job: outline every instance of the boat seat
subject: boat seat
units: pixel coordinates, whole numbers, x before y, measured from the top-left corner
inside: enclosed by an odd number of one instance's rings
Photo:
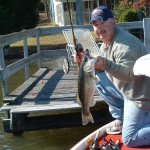
[[[150,54],[146,54],[148,55],[145,55],[141,57],[135,62],[133,70],[135,76],[136,75],[143,75],[149,77],[150,77],[150,69],[148,69],[148,67],[150,64]]]

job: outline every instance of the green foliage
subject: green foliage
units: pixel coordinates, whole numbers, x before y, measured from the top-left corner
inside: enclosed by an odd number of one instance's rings
[[[119,19],[123,12],[127,12],[125,11],[132,9],[132,3],[130,2],[125,4],[123,1],[120,1],[117,7],[116,5],[113,9],[114,19],[115,17],[117,23]]]
[[[116,20],[116,22],[126,22],[139,21],[139,16],[138,16],[140,12],[137,13],[137,9],[133,9],[132,7],[132,3],[131,2],[125,3],[122,1],[120,1],[118,6],[115,6],[113,10],[113,13]],[[141,18],[144,18],[145,16],[144,12],[141,11],[142,15],[141,13]]]
[[[0,0],[0,35],[5,34],[11,33],[13,32],[20,31],[23,29],[28,29],[36,27],[36,25],[39,19],[39,15],[38,11],[37,6],[39,2],[39,0]]]
[[[123,13],[120,17],[118,21],[119,22],[126,22],[139,21],[139,14],[137,14],[141,12],[139,11],[138,13],[136,9],[130,9],[130,10],[123,12]],[[143,13],[141,10],[142,16],[141,14],[142,20],[145,16],[144,11]]]
[[[122,1],[120,1],[118,6],[115,6],[113,10],[113,13],[116,20],[116,22],[126,22],[139,21],[139,16],[138,16],[140,12],[137,13],[137,9],[133,9],[132,7],[132,3],[131,2],[125,3]],[[143,39],[143,30],[139,29],[132,29],[128,30],[128,31],[136,36],[141,39]],[[142,20],[145,16],[144,12],[141,11],[141,18]]]
[[[139,21],[139,17],[138,16],[137,11],[135,8],[134,10],[130,9],[130,10],[123,12],[118,21],[119,22],[126,22]]]
[[[131,9],[127,11],[122,14],[119,19],[118,22],[128,22],[139,21],[139,17],[136,9]],[[137,37],[141,39],[144,38],[142,36],[143,34],[143,30],[139,29],[130,29],[130,31],[129,32],[133,34]],[[144,12],[141,12],[143,17],[145,17]]]
[[[38,4],[38,8],[39,12],[44,12],[45,10],[45,6],[43,2],[39,2]]]

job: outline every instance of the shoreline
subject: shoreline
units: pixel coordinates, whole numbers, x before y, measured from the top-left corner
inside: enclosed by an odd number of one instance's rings
[[[24,53],[23,48],[22,46],[17,47],[13,47],[7,46],[4,48],[4,55],[5,59],[11,59],[22,58],[24,57]],[[57,50],[66,49],[66,44],[60,44],[56,45],[41,45],[40,48],[41,52],[43,50]],[[37,52],[37,47],[35,46],[28,46],[28,55],[31,55]]]

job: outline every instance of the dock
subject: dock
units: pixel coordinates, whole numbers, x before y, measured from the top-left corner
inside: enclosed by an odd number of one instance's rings
[[[52,129],[56,128],[69,127],[82,126],[81,111],[81,106],[76,102],[78,71],[77,73],[77,69],[69,70],[71,71],[67,74],[64,73],[63,70],[51,70],[47,68],[42,68],[37,72],[14,91],[2,101],[6,104],[1,107],[1,111],[5,112],[5,118],[3,118],[4,131],[7,132],[19,133],[25,131],[37,130],[46,129]],[[101,108],[103,109],[97,110],[92,109],[92,113],[96,123],[104,122],[104,118],[100,117],[105,114],[107,117],[107,121],[111,118],[109,114],[107,109],[105,110],[106,105],[99,96],[95,92],[95,99],[97,102],[101,102]]]
[[[37,28],[14,33],[0,36],[0,79],[2,87],[3,95],[3,105],[0,109],[3,114],[4,114],[2,119],[4,131],[8,133],[21,133],[25,131],[41,130],[46,129],[62,128],[69,127],[82,126],[81,111],[81,107],[76,101],[77,88],[78,72],[76,67],[70,69],[69,73],[64,73],[62,68],[56,70],[49,68],[50,58],[53,57],[62,57],[67,58],[67,53],[66,49],[57,51],[47,50],[45,51],[40,49],[40,36],[45,35],[51,34],[62,33],[62,29],[70,29],[69,25],[62,27],[55,27]],[[5,67],[5,61],[3,49],[6,46],[22,40],[23,40],[23,44],[24,58],[21,59]],[[91,110],[95,123],[98,124],[102,122],[106,123],[112,119],[110,115],[106,104],[96,91],[95,94],[95,99],[98,103]],[[146,17],[143,21],[139,21],[123,23],[119,23],[116,25],[125,30],[136,29],[142,28],[144,31],[144,43],[146,48],[150,51],[150,19]],[[25,82],[16,89],[12,93],[8,94],[7,85],[7,80],[11,75],[24,68],[25,70]],[[31,37],[35,37],[37,44],[37,52],[31,55],[28,55],[28,48],[27,39]],[[29,64],[35,61],[38,65],[38,71],[29,78]],[[74,26],[74,28],[83,28],[88,29],[91,31],[93,30],[92,25],[85,25],[81,26]]]

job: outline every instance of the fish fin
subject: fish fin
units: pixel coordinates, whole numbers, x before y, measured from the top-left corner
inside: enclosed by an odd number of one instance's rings
[[[90,104],[90,108],[91,107],[95,106],[96,102],[94,99],[94,96]]]
[[[78,93],[77,96],[77,102],[79,105],[83,105],[82,104],[80,100]]]
[[[87,125],[89,122],[94,123],[94,120],[91,113],[87,116],[85,116],[82,112],[82,125]]]

